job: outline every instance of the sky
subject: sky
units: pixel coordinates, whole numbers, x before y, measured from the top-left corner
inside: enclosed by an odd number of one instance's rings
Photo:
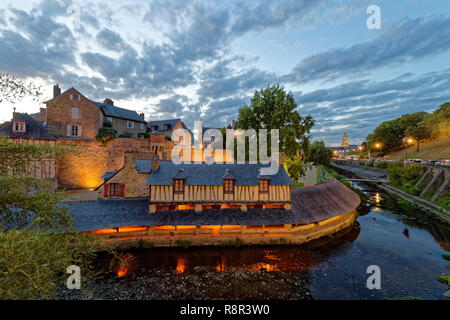
[[[191,129],[195,120],[202,120],[205,127],[222,127],[237,119],[239,107],[249,104],[254,91],[279,82],[294,95],[301,116],[312,115],[316,123],[312,131],[313,140],[322,140],[332,147],[341,144],[343,132],[347,132],[351,144],[360,144],[379,123],[407,113],[422,111],[431,112],[450,99],[450,0],[385,0],[375,1],[317,0],[201,1],[179,0],[149,1],[83,1],[69,0],[15,1],[1,0],[0,5],[0,73],[5,72],[42,86],[43,100],[51,97],[53,84],[58,83],[63,91],[73,87],[92,100],[102,101],[107,97],[112,98],[115,105],[145,113],[147,120],[181,118]],[[0,103],[0,122],[10,120],[13,108],[20,112],[35,113],[45,105],[27,98],[14,104]],[[368,28],[367,21],[374,12],[366,12],[370,4],[380,7],[380,29]]]

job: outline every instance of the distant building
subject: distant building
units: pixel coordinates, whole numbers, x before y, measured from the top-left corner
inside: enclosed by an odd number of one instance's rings
[[[346,132],[344,132],[342,139],[342,146],[341,144],[342,148],[350,147],[349,146],[349,140],[348,136]]]
[[[350,156],[353,152],[357,152],[359,150],[359,146],[357,145],[350,145],[349,142],[349,138],[346,132],[344,132],[342,139],[342,143],[340,147],[329,147],[332,151],[333,149],[334,154],[333,156],[337,158],[349,158]]]

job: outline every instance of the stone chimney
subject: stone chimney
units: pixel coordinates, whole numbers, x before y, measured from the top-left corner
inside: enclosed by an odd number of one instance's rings
[[[284,166],[284,164],[285,156],[283,152],[279,152],[279,165],[280,167]]]
[[[54,85],[53,90],[53,96],[54,98],[60,95],[61,93],[61,87],[60,89],[59,84],[55,84],[57,85]]]
[[[236,120],[232,120],[232,122],[231,126],[234,131],[236,128]]]
[[[144,121],[145,119],[145,114],[144,113],[140,113],[139,115]]]
[[[138,152],[134,151],[125,151],[124,154],[124,169],[135,169],[136,165],[136,161],[138,158]]]
[[[103,103],[108,105],[112,105],[113,107],[114,103],[113,100],[109,98],[105,98]]]

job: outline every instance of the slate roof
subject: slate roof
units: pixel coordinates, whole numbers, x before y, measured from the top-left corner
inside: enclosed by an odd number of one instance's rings
[[[138,172],[139,173],[150,173],[151,171],[151,160],[147,160],[137,159],[136,162],[136,169]]]
[[[0,136],[4,137],[17,138],[29,139],[52,140],[56,140],[56,137],[50,134],[43,125],[35,120],[29,115],[25,113],[14,112],[12,121],[5,122],[0,125]],[[25,122],[26,125],[25,132],[13,132],[13,121]]]
[[[107,172],[100,178],[107,180],[108,180],[114,176],[119,170],[116,170],[112,172]]]
[[[173,129],[176,125],[178,121],[181,121],[182,123],[183,128],[189,131],[189,130],[186,126],[181,120],[181,119],[169,119],[167,120],[163,120],[149,121],[147,125],[147,126],[151,131],[152,129],[152,127],[156,126],[156,131],[164,131],[173,130]],[[165,124],[169,125],[169,129],[165,129]]]
[[[346,214],[357,208],[360,203],[360,199],[358,195],[335,179],[317,186],[292,189],[291,195],[292,199],[292,210],[288,211],[281,209],[269,209],[249,208],[247,212],[242,212],[238,209],[214,210],[204,210],[198,214],[194,210],[174,211],[164,211],[148,214],[149,199],[117,199],[99,200],[92,202],[64,203],[59,205],[68,207],[74,219],[75,228],[79,231],[97,230],[101,229],[128,226],[188,225],[258,225],[289,224],[307,224]]]
[[[93,101],[90,101],[99,107],[103,112],[105,116],[110,117],[120,118],[122,119],[135,121],[137,122],[146,123],[146,121],[141,117],[139,115],[136,111],[122,108],[112,105],[102,103]]]
[[[266,165],[259,164],[228,164],[212,163],[214,164],[198,163],[176,164],[171,161],[161,161],[158,170],[152,172],[148,180],[148,185],[172,185],[174,179],[180,169],[183,169],[183,174],[185,177],[185,185],[222,185],[224,177],[226,173],[226,169],[229,169],[229,173],[235,177],[235,185],[258,185],[259,170]],[[286,172],[283,167],[279,167],[277,174],[263,177],[270,180],[270,185],[292,185],[292,181]]]

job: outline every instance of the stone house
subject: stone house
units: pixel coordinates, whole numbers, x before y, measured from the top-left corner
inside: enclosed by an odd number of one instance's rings
[[[149,197],[149,212],[153,213],[160,210],[184,210],[195,209],[198,213],[204,209],[217,209],[240,208],[243,212],[251,208],[283,208],[287,210],[291,210],[291,180],[281,164],[278,171],[275,175],[265,176],[260,175],[260,170],[264,165],[260,163],[253,164],[245,163],[219,163],[209,164],[202,162],[183,163],[178,165],[170,161],[160,161],[158,156],[152,152],[142,156],[134,152],[126,152],[124,166],[121,170],[106,173],[104,177],[105,181],[97,190],[100,199],[111,198],[130,198]]]
[[[148,132],[153,133],[158,132],[158,134],[162,134],[163,135],[169,140],[171,139],[172,133],[174,130],[179,129],[184,129],[191,133],[189,129],[187,127],[181,120],[182,119],[169,119],[167,120],[166,120],[149,121],[147,125],[148,129]]]
[[[138,133],[145,133],[147,129],[146,122],[143,114],[139,115],[134,111],[114,106],[114,102],[110,98],[105,99],[103,103],[93,101],[87,98],[73,87],[62,93],[58,85],[54,85],[54,98],[45,102],[47,109],[41,110],[40,114],[36,116],[41,122],[45,116],[45,123],[47,128],[50,133],[60,139],[84,139],[93,140],[105,121],[111,122],[113,129],[117,130],[118,135],[129,134],[129,137],[136,137]]]
[[[0,137],[4,137],[15,143],[24,143],[37,144],[46,143],[52,145],[56,145],[56,138],[47,131],[43,124],[37,121],[31,116],[25,113],[14,112],[11,121],[4,122],[0,126]],[[56,166],[56,161],[52,157],[38,162],[34,162],[27,165],[26,172],[42,179],[48,179],[52,182],[52,186],[56,189],[57,185],[56,174],[57,173]]]

